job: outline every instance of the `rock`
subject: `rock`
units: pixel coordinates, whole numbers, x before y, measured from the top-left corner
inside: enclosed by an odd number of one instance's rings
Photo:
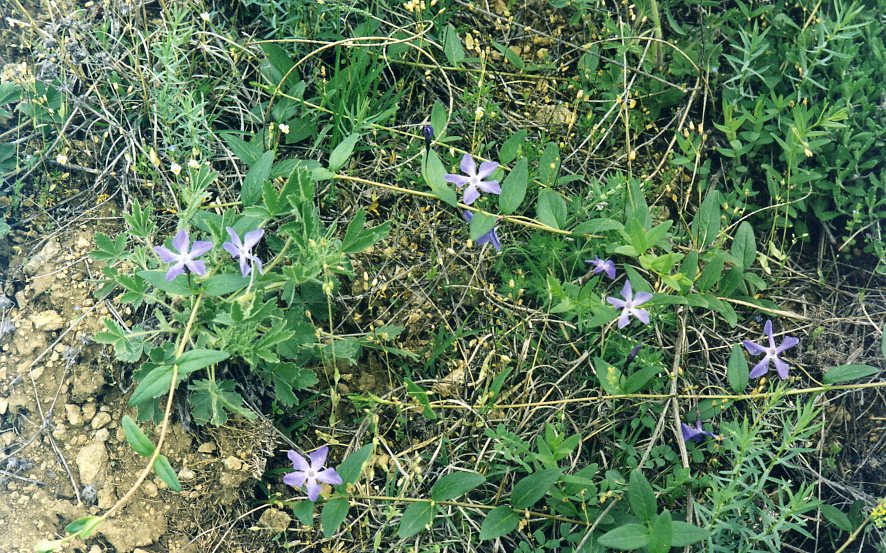
[[[6,413],[8,409],[9,402],[8,400],[4,398],[0,398],[0,415],[2,415]]]
[[[37,254],[31,257],[24,267],[24,271],[30,275],[36,274],[48,264],[58,258],[62,251],[59,242],[55,239],[50,239]]]
[[[69,423],[73,426],[79,426],[82,422],[82,417],[81,410],[79,406],[75,404],[65,404],[66,417]]]
[[[275,533],[281,533],[287,530],[290,524],[292,519],[286,512],[273,508],[267,508],[262,514],[258,522],[258,528],[265,530],[270,530]]]
[[[92,419],[95,415],[97,410],[96,404],[92,402],[83,405],[82,410],[82,417],[84,421],[88,421]]]
[[[30,320],[37,330],[46,332],[58,330],[65,326],[65,319],[55,311],[48,310],[33,314],[30,318]]]
[[[100,489],[106,476],[109,462],[108,454],[104,443],[96,441],[88,444],[81,449],[76,458],[76,463],[78,468],[81,484],[89,485],[96,489]]]
[[[96,432],[94,437],[95,441],[103,442],[107,442],[110,438],[110,431],[106,428],[101,428]]]
[[[196,475],[194,471],[188,468],[184,468],[178,473],[178,477],[180,481],[186,481],[193,480]]]
[[[76,402],[84,402],[90,398],[97,396],[106,383],[103,371],[94,369],[90,366],[87,370],[79,370],[75,372],[71,399]]]
[[[233,456],[229,456],[222,461],[226,469],[230,471],[240,471],[243,464],[241,460]]]
[[[90,425],[95,431],[106,426],[111,422],[111,415],[106,412],[98,412],[95,416],[91,421]]]
[[[210,454],[215,452],[217,448],[215,443],[211,442],[207,442],[201,444],[198,448],[198,453]]]
[[[156,497],[159,493],[158,488],[154,483],[149,481],[145,481],[142,485],[142,490],[146,497],[152,498]]]

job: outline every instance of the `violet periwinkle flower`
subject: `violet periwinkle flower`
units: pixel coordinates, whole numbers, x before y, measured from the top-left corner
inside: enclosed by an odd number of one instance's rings
[[[294,450],[288,450],[288,457],[292,463],[295,471],[284,475],[283,479],[284,483],[296,489],[300,489],[306,485],[308,499],[313,502],[318,499],[321,488],[321,483],[332,485],[341,485],[343,481],[335,469],[329,468],[323,469],[328,453],[328,446],[324,446],[309,454],[310,462]]]
[[[785,351],[796,346],[799,342],[798,338],[790,336],[786,336],[781,345],[777,346],[775,344],[771,320],[767,320],[764,326],[764,334],[768,337],[769,347],[765,347],[749,340],[743,340],[742,343],[747,350],[752,355],[756,355],[765,354],[764,358],[758,362],[749,374],[749,378],[758,378],[768,372],[770,361],[774,363],[779,377],[783,380],[788,376],[789,365],[778,357]]]
[[[164,246],[155,246],[154,251],[164,263],[173,263],[165,275],[166,281],[171,281],[185,272],[185,268],[192,272],[202,276],[206,273],[205,262],[195,259],[213,249],[213,243],[206,241],[195,241],[191,248],[188,232],[182,228],[175,236],[171,242],[177,253],[172,252]]]
[[[432,141],[435,135],[434,128],[430,125],[424,125],[421,130],[426,148],[426,152],[429,151],[432,144]]]
[[[501,251],[502,247],[500,240],[497,234],[497,225],[476,240],[477,245],[482,245],[486,243],[491,243],[498,253]],[[469,211],[464,211],[464,217],[469,224],[472,220],[472,213]]]
[[[646,292],[641,292],[633,293],[630,281],[626,281],[621,293],[623,300],[613,297],[607,297],[607,301],[616,308],[621,308],[622,311],[618,319],[618,328],[622,329],[630,323],[629,316],[632,315],[644,324],[649,324],[650,320],[648,311],[644,309],[639,309],[638,306],[652,299],[653,295]]]
[[[694,427],[688,425],[684,423],[681,423],[681,429],[684,442],[693,441],[698,443],[702,441],[706,435],[715,439],[719,437],[712,432],[706,431],[702,429],[702,420],[698,418]]]
[[[488,177],[499,167],[499,163],[495,162],[482,162],[478,171],[474,158],[469,154],[465,154],[462,159],[460,165],[461,170],[468,176],[453,174],[448,174],[444,177],[446,181],[454,183],[459,188],[468,185],[464,193],[463,200],[465,204],[470,205],[480,197],[480,191],[491,194],[500,194],[502,190],[497,180],[486,181],[482,180]]]
[[[223,248],[235,258],[239,258],[239,262],[241,270],[242,276],[245,277],[252,271],[252,264],[255,264],[260,274],[263,274],[262,263],[260,259],[252,253],[251,249],[256,246],[263,236],[264,230],[260,228],[247,232],[244,236],[243,242],[241,241],[235,230],[230,227],[225,227],[232,240],[224,243]]]
[[[616,277],[616,270],[615,263],[608,259],[604,260],[596,256],[593,260],[585,260],[586,264],[595,266],[591,273],[594,274],[605,273],[610,279],[614,280]]]

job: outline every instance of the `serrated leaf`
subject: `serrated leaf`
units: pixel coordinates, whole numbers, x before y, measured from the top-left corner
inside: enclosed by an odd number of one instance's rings
[[[598,538],[597,543],[605,547],[622,550],[630,550],[639,549],[647,546],[649,542],[649,530],[644,526],[637,524],[627,524],[609,531]]]
[[[557,193],[549,189],[542,189],[539,193],[537,204],[537,217],[539,221],[548,226],[557,229],[564,229],[567,217],[567,208],[565,200]]]
[[[411,503],[405,510],[401,518],[398,531],[399,538],[403,539],[407,539],[430,527],[434,519],[436,512],[436,508],[430,501],[421,501],[419,502]]]
[[[135,452],[142,456],[147,457],[153,454],[155,447],[151,440],[144,434],[132,418],[125,414],[122,419],[122,426],[126,440]]]
[[[262,154],[254,165],[250,169],[244,179],[241,191],[241,199],[245,207],[256,205],[261,201],[263,186],[270,176],[274,158],[274,151],[267,151]]]
[[[194,419],[201,424],[209,422],[217,426],[226,423],[228,419],[228,412],[235,413],[249,420],[253,420],[256,416],[253,412],[243,407],[244,402],[242,396],[234,391],[235,382],[231,380],[218,381],[210,379],[202,379],[196,381],[188,386],[190,393],[188,399],[192,407]]]
[[[337,467],[337,471],[343,482],[341,486],[345,486],[356,482],[362,472],[363,466],[369,458],[373,450],[373,446],[371,443],[363,446],[359,449],[353,452]]]
[[[499,538],[515,530],[520,520],[520,514],[509,507],[505,506],[499,506],[488,513],[481,526],[479,540],[484,541]]]
[[[511,496],[511,503],[515,508],[524,509],[529,509],[543,497],[554,485],[559,479],[561,472],[555,469],[543,469],[529,475],[522,479],[514,485]]]
[[[325,503],[321,512],[321,525],[324,537],[328,539],[334,536],[346,518],[349,510],[349,501],[345,498],[334,498]]]
[[[493,229],[497,222],[497,218],[493,216],[478,212],[473,212],[470,224],[470,238],[475,241]]]
[[[459,497],[476,488],[485,482],[485,477],[475,472],[455,472],[439,478],[430,491],[431,497],[436,501],[448,501]]]
[[[431,150],[427,152],[422,164],[422,174],[425,181],[428,185],[435,196],[447,204],[453,207],[457,207],[457,196],[455,191],[446,184],[445,177],[447,172],[443,164],[435,150]]]
[[[870,365],[856,364],[850,364],[833,367],[827,370],[824,374],[822,381],[825,384],[835,384],[857,380],[869,377],[879,373],[879,369]]]
[[[172,467],[168,459],[165,455],[159,455],[155,461],[153,467],[155,472],[162,481],[165,482],[170,489],[175,492],[181,492],[181,485],[175,471]]]
[[[351,134],[340,142],[333,150],[330,155],[329,162],[329,170],[333,172],[339,171],[345,164],[353,153],[355,147],[360,138],[360,134]]]
[[[498,200],[499,209],[501,213],[506,215],[514,212],[521,205],[525,198],[528,184],[528,160],[524,157],[519,160],[514,166],[504,180],[501,186],[501,193]]]
[[[633,514],[644,521],[651,522],[656,513],[656,499],[652,488],[642,471],[638,469],[634,469],[631,473],[628,486],[628,498]]]
[[[749,381],[749,369],[747,360],[740,345],[736,344],[732,346],[728,361],[727,368],[727,379],[734,393],[738,394],[743,393],[747,386]]]

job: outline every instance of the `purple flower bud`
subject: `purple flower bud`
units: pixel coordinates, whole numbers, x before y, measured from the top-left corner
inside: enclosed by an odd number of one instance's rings
[[[422,135],[424,136],[424,140],[427,152],[430,148],[435,135],[435,131],[431,125],[424,125],[422,128]]]

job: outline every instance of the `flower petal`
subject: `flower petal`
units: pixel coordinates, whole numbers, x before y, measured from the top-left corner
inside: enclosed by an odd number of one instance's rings
[[[463,211],[463,216],[465,220],[469,223],[472,221],[472,212],[467,210]]]
[[[492,244],[498,253],[499,252],[501,251],[502,247],[500,240],[497,234],[497,229],[493,228],[491,232],[492,234]]]
[[[208,252],[213,248],[214,244],[208,241],[195,241],[191,249],[190,254],[192,258],[196,258]]]
[[[700,441],[699,433],[694,427],[690,426],[685,423],[681,423],[681,431],[684,442],[693,441]]]
[[[475,162],[473,158],[470,154],[465,154],[462,159],[460,165],[461,171],[470,176],[475,176],[477,170]]]
[[[742,343],[748,352],[752,355],[758,355],[762,354],[766,352],[766,348],[754,342],[747,340],[743,340]]]
[[[256,256],[251,256],[250,258],[256,265],[259,274],[263,274],[263,268],[262,261]]]
[[[478,185],[478,187],[481,191],[490,194],[501,195],[501,187],[498,181],[481,181]]]
[[[775,350],[779,354],[798,345],[799,341],[798,337],[786,336],[784,340],[780,346]]]
[[[296,489],[301,489],[305,482],[306,478],[306,473],[299,471],[298,471],[285,474],[283,478],[283,482],[287,485],[291,486]]]
[[[312,469],[315,471],[320,471],[325,463],[328,453],[328,446],[323,446],[315,451],[309,454],[311,470]]]
[[[496,171],[500,164],[497,162],[482,162],[477,173],[477,177],[483,179],[490,175]]]
[[[287,454],[289,459],[293,463],[293,468],[299,471],[306,471],[310,469],[310,465],[305,458],[297,452],[293,450],[289,450]]]
[[[322,471],[317,474],[316,479],[319,482],[332,485],[339,485],[344,482],[335,469],[329,468]]]
[[[166,263],[173,263],[178,261],[179,255],[173,253],[169,250],[163,246],[155,246],[154,249],[155,252],[162,261]]]
[[[625,307],[625,303],[624,301],[614,297],[608,296],[606,299],[608,303],[609,303],[614,307],[618,309],[621,309]]]
[[[200,260],[192,260],[186,264],[189,270],[194,273],[200,276],[204,276],[206,274],[206,270],[205,263]]]
[[[647,302],[653,298],[653,294],[645,292],[635,292],[633,299],[633,305],[637,306]]]
[[[177,263],[171,267],[167,272],[165,276],[165,281],[172,281],[178,276],[184,273],[184,263]]]
[[[633,293],[631,284],[629,280],[626,280],[622,290],[621,294],[625,299],[627,301],[632,301]]]
[[[629,313],[627,309],[623,309],[618,319],[618,329],[622,329],[627,326],[630,322],[629,317]]]
[[[468,205],[470,205],[476,201],[479,198],[480,194],[475,185],[471,184],[465,190],[463,198],[463,202]]]
[[[448,174],[444,176],[444,180],[448,182],[455,183],[458,189],[472,181],[470,178],[462,175],[452,174]]]
[[[189,243],[189,238],[188,233],[185,229],[181,229],[175,236],[172,241],[172,245],[178,252],[183,253],[187,252],[188,247]]]
[[[749,374],[749,378],[758,378],[764,375],[768,371],[769,367],[770,360],[769,356],[766,356],[753,368]]]
[[[232,257],[239,257],[239,247],[235,244],[231,242],[224,242],[222,246]]]
[[[616,268],[614,262],[610,261],[606,261],[604,264],[604,270],[606,275],[613,281],[616,277]]]
[[[773,333],[773,326],[771,320],[767,320],[764,326],[764,333],[767,337],[771,348],[775,348],[775,343]]]
[[[226,231],[227,231],[231,239],[231,243],[238,248],[243,245],[241,241],[235,230],[231,227],[226,227]]]
[[[244,244],[246,248],[251,250],[255,246],[256,246],[263,236],[265,231],[261,228],[257,228],[257,229],[247,232],[244,237]]]
[[[649,312],[645,309],[637,309],[635,308],[630,311],[634,316],[644,324],[650,324]]]
[[[777,373],[782,380],[786,380],[788,376],[789,369],[789,365],[785,362],[777,357],[773,357],[773,361],[775,365]]]
[[[247,257],[242,255],[239,259],[239,263],[241,274],[244,278],[248,276],[251,270],[251,266]]]
[[[308,479],[306,489],[307,489],[308,499],[313,502],[315,502],[319,496],[321,490],[321,486],[317,482],[315,479]]]

